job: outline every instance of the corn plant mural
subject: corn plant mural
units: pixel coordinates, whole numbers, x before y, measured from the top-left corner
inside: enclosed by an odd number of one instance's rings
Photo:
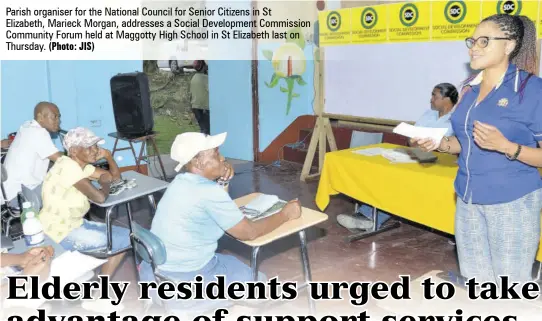
[[[307,84],[302,77],[306,69],[306,58],[304,52],[305,42],[301,28],[296,28],[288,31],[288,36],[296,33],[299,35],[298,39],[289,38],[287,41],[274,51],[268,50],[263,50],[262,53],[266,59],[271,61],[274,71],[270,81],[265,83],[268,88],[273,88],[280,84],[280,91],[287,95],[286,116],[290,112],[292,100],[300,96],[294,90],[295,85],[303,86]]]

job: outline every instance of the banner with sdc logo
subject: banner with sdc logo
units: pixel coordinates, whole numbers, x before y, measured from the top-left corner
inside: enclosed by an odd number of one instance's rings
[[[351,25],[351,9],[339,9],[341,10],[325,11],[319,11],[319,38],[320,46],[324,46],[346,44],[351,44],[351,34],[352,30]]]
[[[352,9],[352,43],[380,43],[387,42],[388,34],[388,5],[377,5],[375,6],[361,7]]]
[[[501,14],[520,15],[524,15],[528,17],[535,22],[538,21],[538,16],[539,12],[538,8],[540,4],[539,1],[525,0],[504,0],[499,1],[482,1],[482,17],[484,18],[492,15],[497,13]]]
[[[431,40],[463,40],[471,35],[480,21],[481,13],[481,8],[480,1],[460,1],[455,0],[451,1],[438,1],[432,2],[432,15]]]
[[[388,41],[393,42],[430,41],[430,23],[431,19],[430,15],[431,9],[431,2],[416,2],[414,3],[403,3],[389,4],[388,7],[389,18],[388,35]]]
[[[420,1],[396,3],[319,12],[320,42],[322,46],[352,44],[398,42],[441,41],[453,41],[462,40],[472,35],[477,25],[483,18],[497,13],[515,15],[524,15],[532,19],[537,26],[539,38],[542,38],[542,0],[501,0],[497,1],[477,0],[446,0],[441,1]]]

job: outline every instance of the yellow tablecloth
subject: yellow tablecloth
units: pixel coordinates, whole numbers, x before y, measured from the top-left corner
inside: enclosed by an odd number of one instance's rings
[[[379,144],[327,153],[325,159],[316,196],[316,204],[322,211],[329,205],[330,196],[341,193],[385,211],[409,220],[454,235],[455,198],[454,181],[458,169],[456,156],[442,153],[435,153],[439,160],[435,163],[427,164],[412,163],[404,164],[394,164],[382,156],[364,156],[351,152],[358,149],[379,147],[384,148],[396,148],[401,146],[389,144]],[[538,252],[537,259],[542,262],[542,248]]]

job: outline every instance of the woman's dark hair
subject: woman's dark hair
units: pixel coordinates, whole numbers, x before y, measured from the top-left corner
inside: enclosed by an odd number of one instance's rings
[[[492,22],[498,25],[499,27],[507,36],[516,41],[516,45],[514,49],[510,54],[509,58],[511,63],[515,64],[520,69],[525,71],[529,74],[521,83],[519,87],[520,99],[520,103],[523,99],[524,89],[528,81],[536,72],[537,60],[536,39],[536,26],[527,16],[517,16],[505,14],[495,14],[484,19],[480,22]],[[461,92],[461,97],[466,92],[470,90],[467,84],[477,76],[473,75],[463,82],[463,86]]]
[[[449,83],[440,83],[433,88],[438,89],[439,89],[441,94],[443,98],[449,98],[453,104],[454,105],[457,103],[459,94],[455,86]]]
[[[482,22],[486,22],[488,21],[496,23],[507,36],[516,41],[516,45],[514,49],[510,54],[510,61],[516,65],[520,69],[521,69],[531,74],[536,74],[537,57],[536,42],[536,28],[534,23],[527,16],[519,16],[504,14],[496,14],[483,19]]]

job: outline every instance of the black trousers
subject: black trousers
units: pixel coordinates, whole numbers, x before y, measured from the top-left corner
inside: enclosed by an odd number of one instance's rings
[[[209,135],[210,133],[210,121],[209,110],[199,109],[192,108],[192,111],[198,123],[200,128],[200,132]]]

